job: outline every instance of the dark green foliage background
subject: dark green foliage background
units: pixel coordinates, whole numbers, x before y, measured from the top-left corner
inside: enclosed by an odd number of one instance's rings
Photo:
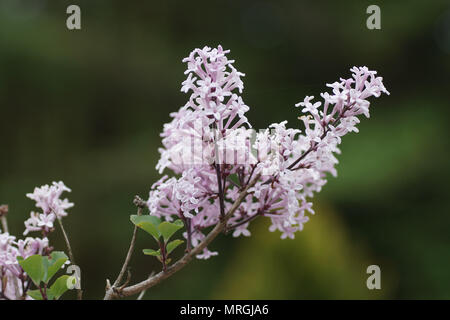
[[[243,98],[250,107],[249,118],[256,129],[288,118],[290,126],[300,126],[298,110],[292,107],[306,95],[319,96],[327,83],[348,75],[352,65],[367,65],[381,74],[391,95],[373,101],[372,118],[360,124],[360,133],[345,137],[338,167],[339,179],[332,178],[315,200],[316,214],[294,241],[279,239],[279,234],[269,234],[265,220],[252,225],[252,238],[221,238],[210,248],[219,250],[221,255],[206,262],[197,260],[171,279],[147,293],[148,298],[450,298],[450,241],[448,141],[450,46],[450,9],[447,1],[272,1],[100,1],[0,0],[0,202],[10,204],[9,224],[14,234],[21,236],[24,220],[33,208],[33,202],[24,196],[36,186],[60,179],[73,189],[70,199],[76,203],[65,223],[72,240],[77,262],[81,266],[86,298],[102,298],[106,277],[115,278],[124,257],[132,230],[128,215],[136,213],[131,201],[136,193],[145,198],[158,175],[154,168],[158,158],[159,134],[170,113],[185,103],[187,96],[179,91],[185,67],[180,61],[195,47],[222,45],[230,49],[237,68],[246,74]],[[153,259],[138,252],[154,242],[146,235],[140,232],[137,252],[132,261],[133,281],[139,281],[159,265]],[[382,291],[376,292],[365,289],[366,266],[377,263],[382,268]],[[66,6],[79,3],[82,13],[82,31],[68,31],[65,25]],[[370,3],[381,6],[382,30],[369,31],[366,27],[366,8]],[[65,250],[60,233],[56,231],[51,240],[58,250]]]

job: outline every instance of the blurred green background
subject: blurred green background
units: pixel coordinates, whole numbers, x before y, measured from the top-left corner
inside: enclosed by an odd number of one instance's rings
[[[131,202],[135,194],[147,197],[150,186],[158,177],[155,167],[158,158],[159,134],[170,113],[184,104],[188,96],[179,91],[185,67],[180,61],[195,47],[222,45],[230,50],[238,70],[246,73],[243,99],[251,108],[248,117],[256,129],[287,119],[291,126],[301,126],[294,104],[308,95],[318,95],[326,89],[325,84],[350,75],[349,67],[363,65],[378,70],[391,94],[373,101],[372,118],[361,122],[360,133],[345,137],[338,167],[339,178],[331,178],[314,202],[317,213],[294,240],[279,240],[279,234],[267,232],[267,221],[259,220],[251,226],[252,238],[221,237],[210,247],[221,254],[208,261],[195,261],[175,276],[146,293],[148,299],[230,298],[305,299],[450,298],[450,266],[449,143],[448,139],[450,47],[450,8],[447,1],[222,1],[145,1],[132,3],[124,1],[100,1],[0,0],[0,202],[10,204],[9,222],[11,231],[20,237],[24,221],[34,204],[24,196],[35,187],[56,180],[63,180],[74,191],[67,196],[77,204],[65,220],[77,261],[81,267],[86,299],[102,298],[106,279],[116,277],[127,250],[132,229],[128,216],[136,211]],[[149,272],[159,268],[155,260],[140,253],[152,240],[140,232],[132,266],[132,282],[144,279]],[[66,27],[66,8],[70,3],[81,6],[82,30],[70,32]],[[382,290],[369,291],[366,287],[366,267],[372,264],[380,265],[382,273]],[[371,3],[381,6],[381,30],[368,30],[366,9]],[[58,230],[50,239],[58,250],[65,248]]]

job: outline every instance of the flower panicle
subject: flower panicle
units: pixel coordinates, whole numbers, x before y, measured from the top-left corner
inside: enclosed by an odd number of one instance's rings
[[[335,166],[338,162],[336,155],[340,153],[339,145],[343,136],[350,132],[358,132],[359,116],[369,117],[370,98],[376,98],[383,94],[389,94],[383,84],[383,79],[366,67],[354,67],[350,69],[352,76],[326,85],[331,91],[319,94],[323,101],[315,101],[313,96],[308,96],[294,106],[301,108],[304,129],[288,128],[287,121],[271,124],[269,128],[256,132],[247,132],[251,126],[244,114],[249,110],[240,95],[243,91],[242,73],[236,70],[233,65],[235,61],[228,58],[230,51],[219,46],[215,48],[206,47],[194,50],[182,61],[187,64],[186,79],[182,84],[181,91],[190,94],[188,102],[176,112],[171,114],[172,121],[164,126],[161,136],[163,147],[159,149],[161,156],[156,168],[162,173],[166,169],[172,170],[179,178],[163,179],[151,189],[147,203],[151,213],[170,221],[177,218],[190,221],[190,232],[185,233],[194,248],[204,237],[203,230],[220,222],[222,206],[227,212],[250,179],[257,175],[261,177],[249,191],[248,195],[229,219],[227,229],[233,230],[233,236],[251,236],[248,226],[255,217],[264,216],[271,220],[270,231],[280,230],[282,238],[294,238],[295,233],[302,230],[304,225],[309,219],[307,213],[313,214],[311,198],[327,183],[327,174],[338,175]],[[206,249],[198,258],[208,258],[216,254]],[[234,156],[234,161],[227,161],[228,154]],[[246,153],[249,148],[256,152]]]

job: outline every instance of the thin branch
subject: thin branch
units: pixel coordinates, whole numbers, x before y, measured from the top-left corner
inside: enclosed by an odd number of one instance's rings
[[[39,287],[39,290],[43,299],[44,300],[48,300],[47,297],[46,293],[46,289],[45,286],[43,290],[41,284]]]
[[[252,177],[256,167],[257,167],[257,164],[256,164],[252,166],[252,169],[250,173],[247,181],[245,185],[247,185],[250,181]]]
[[[186,252],[188,252],[191,250],[192,244],[192,236],[191,219],[189,218],[184,218],[184,222],[187,232],[187,239],[186,248]]]
[[[124,262],[117,278],[114,282],[112,286],[107,286],[108,291],[109,290],[115,290],[120,284],[124,276],[131,258],[132,254],[134,250],[135,243],[136,241],[138,228],[135,225],[134,228],[132,237],[128,251]],[[137,211],[137,215],[142,215],[143,208],[145,207],[145,203],[139,196],[135,196],[133,203],[138,207]]]
[[[315,142],[313,146],[312,146],[305,152],[296,160],[287,167],[288,170],[292,169],[311,152],[313,151],[317,144]],[[323,134],[321,138],[322,140],[323,138]],[[326,132],[325,133],[326,135]]]
[[[61,229],[67,247],[69,258],[72,264],[76,264],[73,253],[68,236],[63,225],[62,220],[59,216],[57,219],[57,220]],[[77,298],[78,300],[82,300],[82,289],[80,288],[81,289],[77,289]]]
[[[216,157],[214,165],[217,177],[218,187],[218,191],[220,210],[220,219],[223,219],[225,215],[224,194],[224,189],[222,185],[221,168],[220,168],[217,143],[218,137],[216,134],[214,139],[215,143],[214,147],[215,149],[215,153]],[[213,126],[214,132],[217,133],[217,125],[214,121]]]
[[[131,279],[131,273],[129,269],[127,269],[127,277],[124,283],[119,287],[116,289],[120,290],[126,287],[129,283]]]
[[[259,210],[257,213],[242,220],[238,222],[233,225],[228,225],[227,227],[227,231],[232,230],[253,220],[259,216],[262,216],[262,214]]]
[[[218,192],[220,208],[220,215],[221,219],[223,219],[225,215],[224,195],[224,193],[222,183],[221,173],[220,166],[219,164],[215,164],[215,168],[217,177],[218,185]]]
[[[222,220],[220,220],[205,238],[195,247],[174,264],[166,269],[168,271],[163,271],[137,284],[124,288],[118,292],[108,287],[104,299],[109,300],[115,298],[130,296],[141,292],[148,289],[161,282],[183,268],[198,254],[207,246],[225,229],[228,220],[238,208],[248,193],[248,189],[254,186],[260,177],[259,173],[244,189],[240,194]]]
[[[318,146],[316,142],[315,144],[310,146],[310,148],[297,159],[287,167],[288,170],[292,169],[303,159]],[[345,112],[351,108],[355,103],[353,103],[353,104],[345,106],[342,110],[338,117],[331,123],[335,124],[339,122],[343,116]],[[329,131],[331,130],[331,129],[328,123],[322,135],[321,134],[320,140],[324,139]]]

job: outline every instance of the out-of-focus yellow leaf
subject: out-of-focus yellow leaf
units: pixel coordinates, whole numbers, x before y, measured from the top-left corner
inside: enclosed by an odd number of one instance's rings
[[[246,239],[240,239],[241,243],[226,271],[216,287],[214,298],[223,299],[373,299],[389,297],[390,288],[388,279],[392,276],[383,268],[384,262],[369,258],[364,249],[362,244],[357,241],[350,239],[342,223],[330,208],[320,208],[316,207],[317,214],[305,225],[304,231],[298,233],[295,240],[281,240],[279,232],[271,233],[267,230],[268,222],[261,219],[255,222],[251,228],[252,236]],[[366,281],[369,276],[366,272],[367,267],[372,264],[380,264],[382,290],[369,290],[366,286]]]

